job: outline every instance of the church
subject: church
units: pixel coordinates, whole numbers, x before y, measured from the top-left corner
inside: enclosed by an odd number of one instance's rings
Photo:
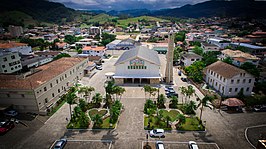
[[[119,85],[126,84],[159,84],[160,82],[161,77],[160,72],[160,61],[157,52],[153,50],[148,49],[147,47],[142,46],[138,46],[130,50],[124,52],[119,58],[115,64],[115,73],[113,77],[115,81],[115,83]]]

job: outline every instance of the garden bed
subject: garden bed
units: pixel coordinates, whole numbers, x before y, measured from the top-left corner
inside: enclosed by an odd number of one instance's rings
[[[144,127],[146,130],[149,129],[156,129],[158,128],[166,130],[171,130],[171,126],[169,127],[167,127],[167,123],[164,121],[158,121],[160,122],[156,123],[156,118],[153,116],[144,116]],[[148,128],[149,120],[150,122],[150,128]]]
[[[177,130],[188,131],[204,131],[205,129],[205,127],[201,124],[200,123],[199,119],[196,117],[188,117],[187,119],[186,117],[186,122],[179,127],[177,127]]]
[[[101,116],[102,117],[106,114],[107,114],[108,111],[106,110],[102,110],[98,111],[97,109],[93,109],[88,112],[91,119],[97,114]]]
[[[164,110],[160,110],[160,112],[161,112],[164,119],[166,119],[167,115],[168,116],[172,119],[169,121],[173,122],[177,120],[177,115],[181,113],[180,112],[176,110],[169,110],[171,111]]]

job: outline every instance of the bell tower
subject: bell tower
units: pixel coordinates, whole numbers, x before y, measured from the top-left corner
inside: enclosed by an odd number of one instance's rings
[[[168,36],[168,49],[166,59],[167,60],[166,67],[165,76],[165,80],[167,84],[172,84],[173,82],[173,61],[174,45],[174,36],[175,34],[171,31]]]

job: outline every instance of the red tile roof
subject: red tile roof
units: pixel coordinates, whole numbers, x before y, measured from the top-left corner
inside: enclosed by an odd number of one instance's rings
[[[85,46],[82,50],[88,51],[89,50],[97,51],[101,51],[105,50],[105,47],[103,46],[94,46],[96,47],[92,46]]]
[[[23,43],[11,42],[9,43],[0,43],[0,48],[2,49],[6,49],[16,47],[23,46],[27,46],[27,44]]]

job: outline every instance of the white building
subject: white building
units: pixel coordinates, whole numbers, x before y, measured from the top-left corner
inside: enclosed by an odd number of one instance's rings
[[[117,44],[121,42],[121,40],[115,40],[106,45],[107,50],[115,50],[117,45]]]
[[[181,66],[185,66],[185,67],[189,66],[195,62],[197,61],[201,61],[202,60],[202,56],[199,55],[194,53],[186,53],[188,54],[183,54],[181,57]]]
[[[83,58],[62,58],[48,64],[38,67],[38,71],[33,71],[33,72],[20,75],[0,75],[0,105],[13,105],[13,107],[20,112],[32,112],[41,114],[45,114],[54,107],[62,95],[80,79],[84,76],[84,70],[87,66],[88,60]]]
[[[103,57],[105,53],[106,49],[104,46],[86,46],[82,49],[82,53],[84,54],[88,54],[88,56],[96,56]]]
[[[89,29],[89,33],[90,35],[94,35],[101,34],[101,28],[99,27],[91,26]]]
[[[4,73],[7,74],[16,72],[22,69],[22,67],[19,54],[17,53],[19,52],[6,52],[2,51],[2,53],[0,50],[0,73]]]
[[[141,46],[139,45],[141,44],[133,39],[129,38],[127,39],[122,40],[116,45],[116,49],[127,50],[134,48],[137,46]]]
[[[212,52],[219,51],[220,48],[217,46],[213,44],[203,43],[201,43],[201,48],[202,48],[204,53],[208,52]]]
[[[119,58],[115,64],[116,69],[113,77],[115,81],[116,84],[159,84],[161,77],[159,69],[160,69],[160,61],[157,52],[153,50],[151,50],[143,46],[138,46],[128,51],[125,51]]]
[[[18,52],[20,53],[18,54],[25,55],[32,55],[33,53],[31,47],[24,43],[10,42],[8,43],[0,43],[0,51]]]
[[[219,61],[216,62],[206,67],[204,71],[206,75],[205,80],[208,85],[212,87],[220,94],[225,97],[230,97],[237,96],[240,91],[243,90],[243,94],[247,96],[251,95],[251,93],[253,89],[255,80],[254,76],[253,76],[245,71],[229,64]]]
[[[223,49],[228,46],[229,46],[229,45],[231,42],[229,40],[221,38],[210,38],[206,41],[210,44],[213,44],[217,46],[221,49]]]
[[[233,64],[238,67],[247,62],[251,63],[257,66],[258,66],[260,58],[259,58],[248,53],[243,52],[239,50],[233,50],[227,49],[222,51],[221,50],[221,54],[220,56],[221,60],[225,59],[226,58],[231,58],[233,60]]]

